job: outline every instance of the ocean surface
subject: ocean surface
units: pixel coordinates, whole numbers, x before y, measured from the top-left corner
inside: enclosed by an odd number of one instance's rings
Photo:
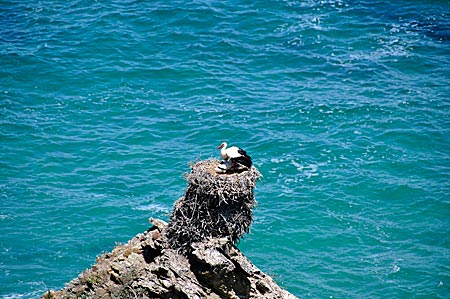
[[[187,183],[183,177],[192,161],[220,156],[215,149],[222,141],[245,148],[263,175],[254,192],[258,201],[251,230],[237,246],[262,270],[271,275],[282,287],[302,298],[450,298],[450,3],[446,1],[319,0],[227,1],[86,1],[82,0],[6,1],[0,3],[0,298],[37,298],[49,289],[58,289],[94,263],[96,256],[148,229],[150,216],[168,220],[174,201],[184,194]]]

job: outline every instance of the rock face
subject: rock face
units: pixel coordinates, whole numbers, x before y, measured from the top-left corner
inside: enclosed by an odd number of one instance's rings
[[[244,224],[228,226],[228,221],[236,221],[242,214],[235,212],[246,207],[251,208],[254,204],[253,192],[254,182],[243,176],[257,174],[256,169],[234,174],[223,174],[222,180],[232,180],[241,186],[247,182],[251,190],[244,194],[249,199],[242,204],[237,202],[238,197],[217,195],[214,199],[204,195],[204,192],[196,189],[204,187],[200,181],[196,187],[192,185],[192,173],[197,172],[194,165],[190,179],[188,174],[189,186],[184,197],[177,202],[169,224],[157,219],[149,219],[153,226],[145,232],[134,237],[126,244],[115,247],[112,252],[99,256],[95,264],[70,282],[62,290],[46,292],[41,298],[170,298],[174,299],[225,298],[235,299],[242,298],[293,298],[297,298],[281,288],[267,275],[262,272],[254,265],[233,245],[233,241],[240,237],[247,228],[251,220],[251,213],[244,217]],[[187,218],[183,211],[187,210],[196,217],[205,217],[205,211],[200,211],[188,205],[199,205],[193,197],[206,199],[208,208],[215,210],[211,215],[219,216],[226,212],[220,221],[221,229],[217,231],[207,225],[206,231],[199,230],[202,226],[196,221],[187,224],[199,226],[194,229],[177,231],[177,225],[186,224]],[[209,167],[219,162],[215,160],[208,160],[198,163],[208,163]],[[232,197],[235,202],[229,208],[222,200],[229,202]],[[235,186],[233,190],[243,191]],[[229,190],[223,190],[230,194],[234,193]],[[206,223],[214,219],[207,219]]]

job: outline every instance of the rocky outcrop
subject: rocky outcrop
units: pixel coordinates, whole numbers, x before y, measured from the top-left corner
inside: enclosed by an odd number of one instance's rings
[[[61,291],[50,291],[41,298],[187,298],[191,299],[208,298],[297,298],[281,288],[267,275],[262,272],[254,265],[227,239],[211,239],[205,242],[191,243],[192,250],[188,255],[180,254],[177,250],[165,247],[164,237],[166,226],[161,220],[152,220],[155,225],[145,232],[136,236],[126,244],[115,247],[111,253],[107,253],[97,258],[96,264],[70,282]]]
[[[235,299],[242,298],[297,298],[287,291],[282,289],[266,274],[261,271],[246,258],[233,243],[249,226],[252,215],[247,212],[254,204],[253,189],[258,173],[256,168],[239,173],[217,175],[213,170],[218,160],[208,160],[195,164],[188,179],[189,185],[185,195],[176,204],[169,224],[157,219],[149,219],[153,226],[145,232],[137,235],[126,244],[117,246],[110,252],[98,257],[95,264],[70,282],[62,290],[46,292],[41,298],[170,298],[174,299],[225,298]],[[204,180],[209,181],[219,179],[218,187],[219,195],[205,187]],[[178,225],[190,225],[196,228],[177,230]],[[229,222],[244,218],[244,223],[237,225]],[[203,223],[197,219],[205,219]],[[196,171],[201,176],[195,176]],[[243,203],[238,200],[244,198]]]

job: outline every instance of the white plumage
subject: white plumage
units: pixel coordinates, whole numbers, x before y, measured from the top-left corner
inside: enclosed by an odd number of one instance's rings
[[[219,145],[217,149],[221,149],[220,153],[223,160],[227,161],[231,161],[234,166],[237,163],[241,164],[249,168],[252,166],[252,162],[251,158],[246,152],[246,151],[238,147],[234,146],[227,148],[227,144],[228,143],[224,142],[220,145]]]
[[[220,148],[221,150],[220,152],[222,159],[227,160],[232,158],[236,158],[241,156],[241,154],[239,152],[240,149],[238,147],[234,146],[227,148],[227,144],[228,143],[224,142],[217,148]]]

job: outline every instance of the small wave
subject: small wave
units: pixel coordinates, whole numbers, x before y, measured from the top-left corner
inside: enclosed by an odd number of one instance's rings
[[[0,299],[12,299],[31,298],[38,298],[47,291],[45,290],[40,290],[42,291],[38,291],[20,294],[21,293],[16,293],[6,294],[1,296]]]
[[[308,178],[309,178],[320,175],[318,173],[319,166],[325,165],[323,163],[317,164],[309,164],[303,165],[293,160],[291,160],[291,164],[295,166],[298,171],[299,172],[304,176]]]
[[[149,203],[151,204],[143,205],[139,205],[135,207],[131,208],[134,210],[143,211],[149,211],[157,213],[168,213],[170,212],[170,208],[166,205],[161,204],[157,203]]]
[[[30,286],[34,289],[34,290],[30,292],[22,293],[12,293],[0,295],[0,299],[18,299],[25,298],[23,299],[34,298],[39,298],[49,289],[44,282],[40,281],[34,281],[36,282],[25,283]]]
[[[10,215],[6,214],[0,214],[0,220],[6,220],[13,219],[14,217]]]

